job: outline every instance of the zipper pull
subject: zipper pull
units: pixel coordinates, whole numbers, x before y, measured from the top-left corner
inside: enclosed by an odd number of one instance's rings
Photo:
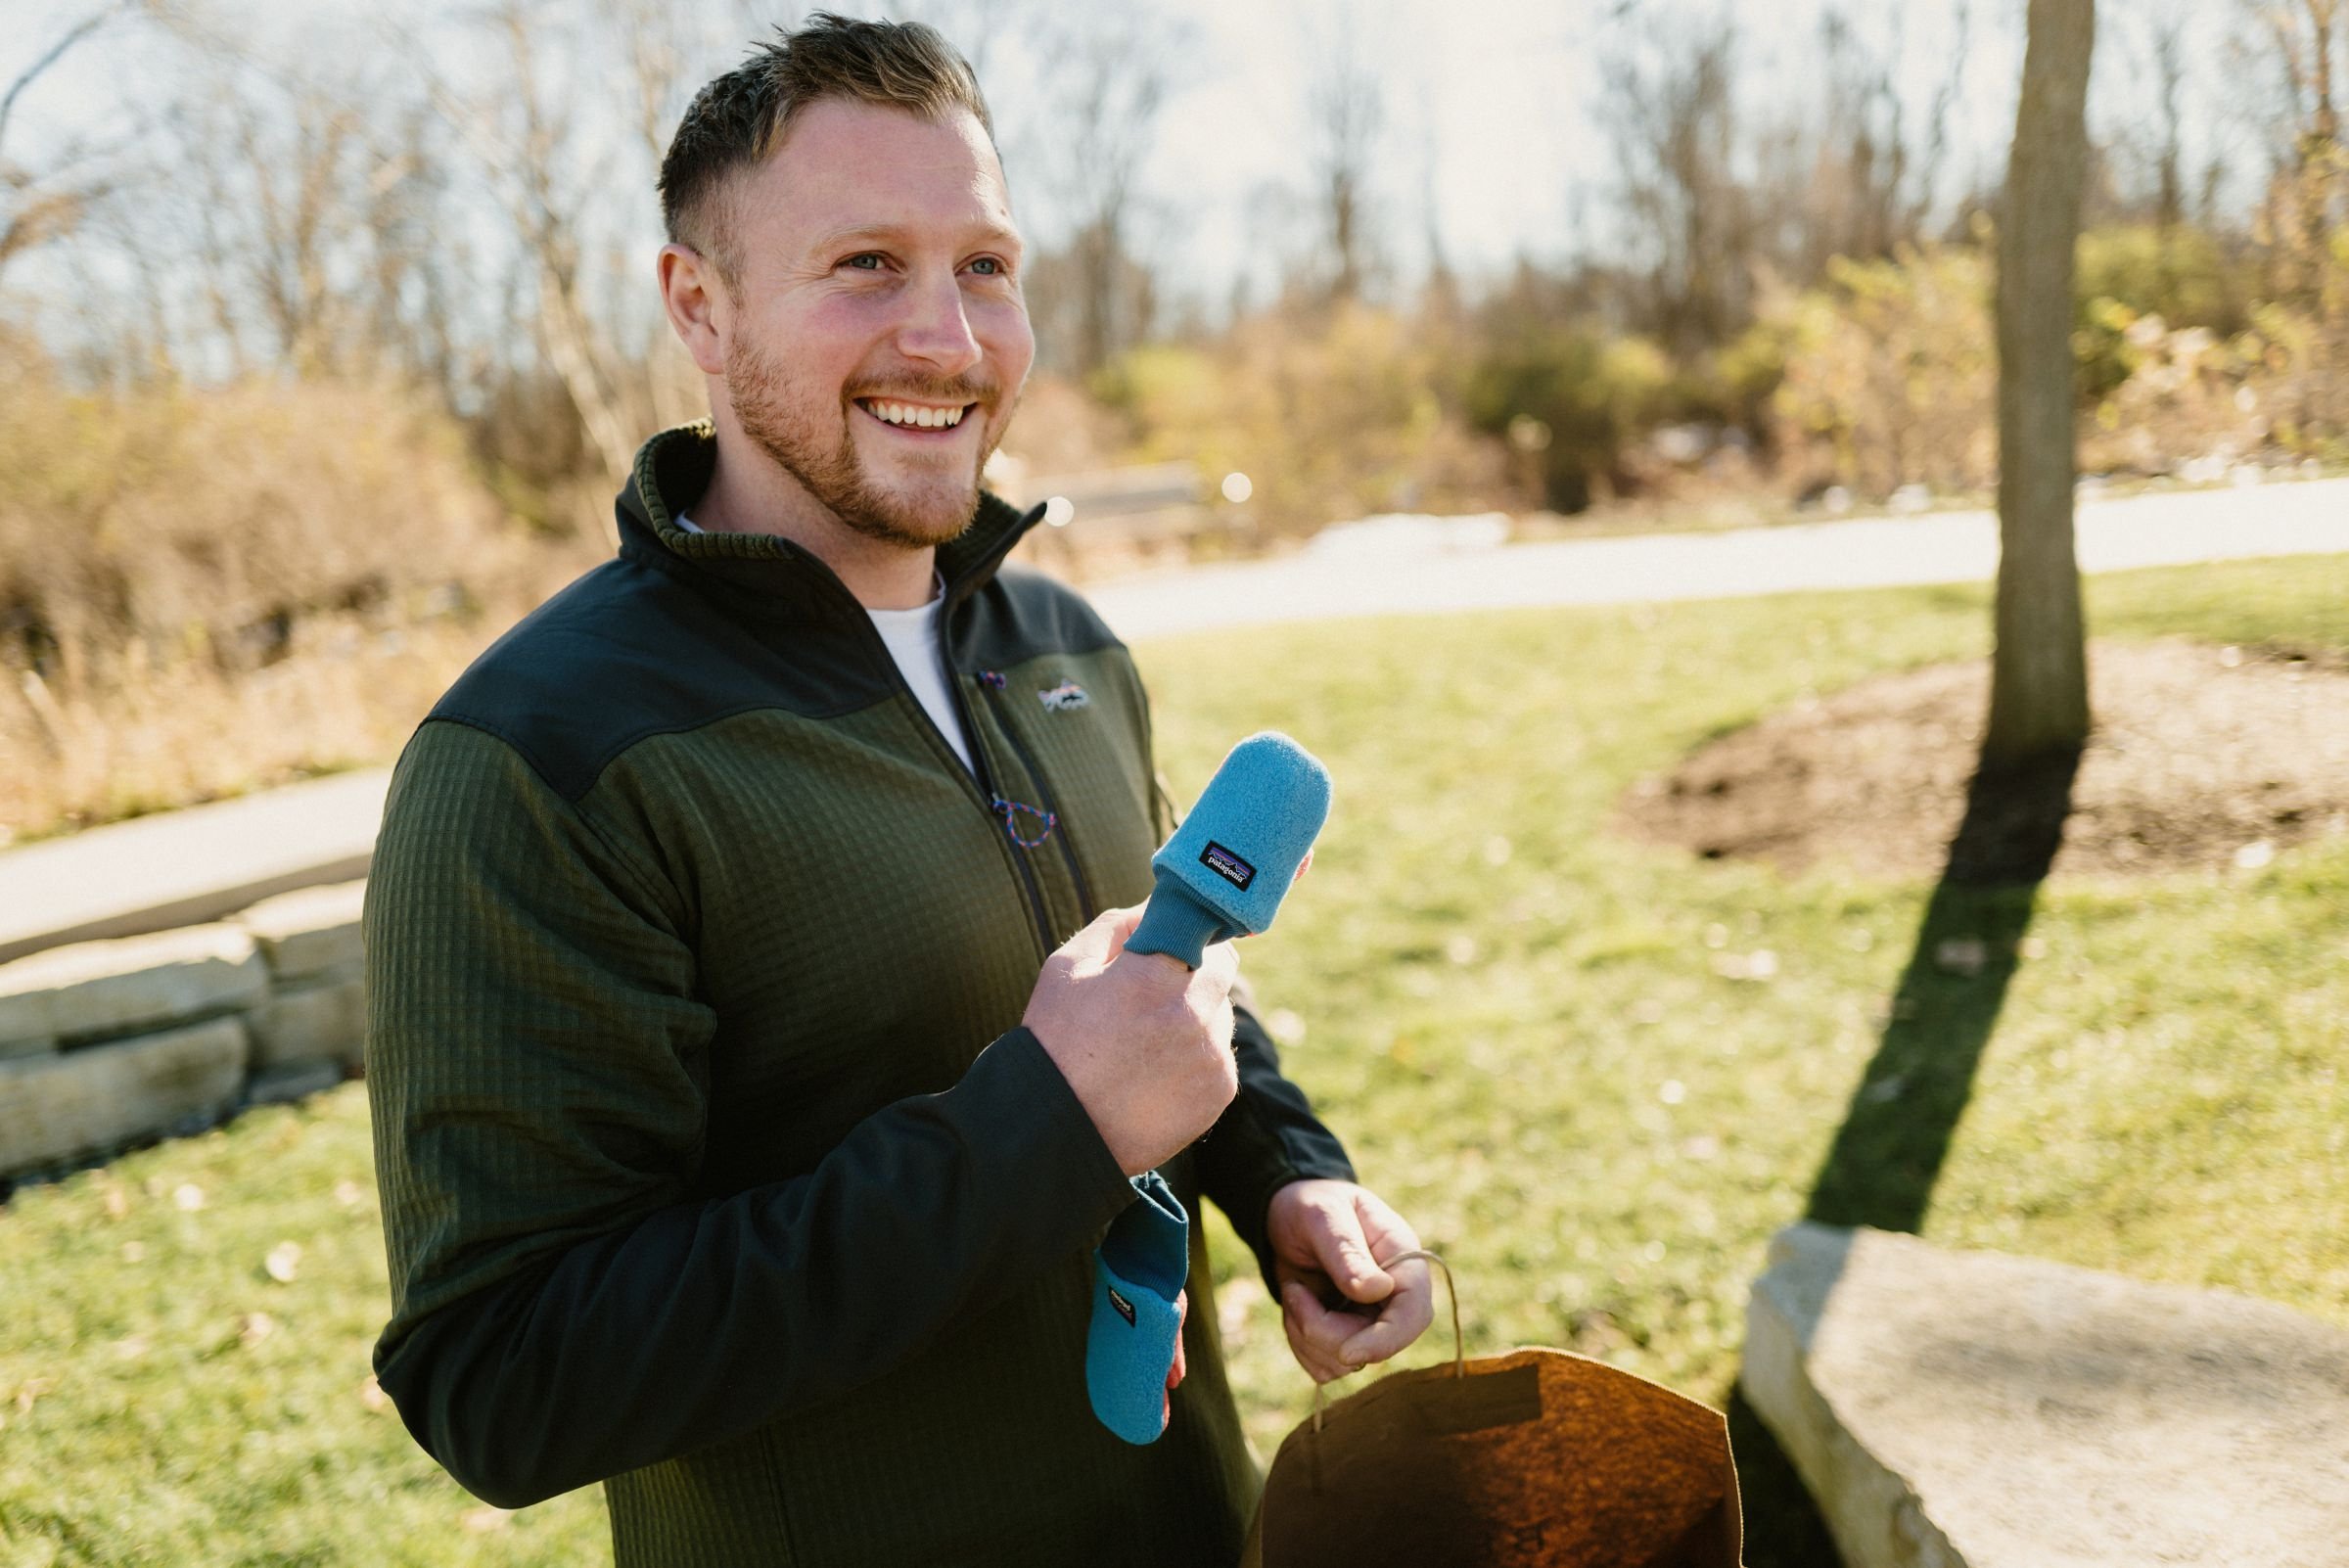
[[[1049,837],[1057,823],[1056,813],[1023,803],[1011,801],[997,795],[992,798],[991,805],[994,812],[1002,817],[1007,834],[1015,844],[1025,850],[1034,850],[1040,847]],[[1023,836],[1018,825],[1018,815],[1023,812],[1041,825],[1033,838]]]

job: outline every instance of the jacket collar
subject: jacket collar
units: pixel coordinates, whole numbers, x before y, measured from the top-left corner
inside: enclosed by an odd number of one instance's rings
[[[788,611],[826,616],[862,608],[823,561],[802,545],[776,534],[686,531],[673,519],[701,498],[714,473],[716,447],[712,424],[707,420],[657,433],[640,447],[628,483],[617,499],[621,557],[715,585]],[[1040,504],[1024,513],[983,489],[971,528],[937,550],[948,608],[990,579],[1012,547],[1043,516]]]

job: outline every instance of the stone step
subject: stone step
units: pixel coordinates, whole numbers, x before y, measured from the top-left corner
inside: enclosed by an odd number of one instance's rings
[[[235,1102],[245,1080],[250,1046],[242,1020],[229,1016],[187,1027],[45,1057],[0,1063],[0,1173],[17,1173],[111,1149],[168,1130],[184,1122],[213,1118]]]
[[[0,965],[0,1042],[73,1043],[252,1006],[268,994],[268,970],[252,934],[237,924],[215,923],[134,937],[68,945]]]
[[[2281,1307],[2230,1293],[2152,1284],[2051,1262],[1939,1248],[1914,1237],[1804,1223],[1781,1230],[1751,1295],[1741,1386],[1816,1497],[1849,1568],[2101,1568],[2174,1562],[2208,1568],[2341,1568],[2349,1554],[2349,1333]]]
[[[362,878],[295,891],[271,897],[240,912],[234,920],[253,934],[267,960],[273,978],[280,984],[310,979],[331,971],[353,970],[362,962],[361,920],[366,881]]]
[[[367,1013],[363,976],[354,963],[274,991],[250,1013],[253,1065],[260,1067],[310,1059],[331,1058],[355,1071],[361,1064]]]

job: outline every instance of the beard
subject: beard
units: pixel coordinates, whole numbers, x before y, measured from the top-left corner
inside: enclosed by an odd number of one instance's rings
[[[867,469],[857,452],[851,423],[859,413],[845,394],[837,409],[795,406],[788,392],[790,375],[777,360],[736,336],[727,344],[724,371],[727,393],[737,421],[747,436],[816,500],[852,530],[874,540],[909,549],[935,547],[961,535],[976,518],[981,471],[1000,439],[1002,425],[984,439],[967,475],[942,470],[921,472],[901,486],[884,486]],[[965,419],[989,419],[998,399],[995,386],[962,379],[928,381],[907,377],[862,394],[898,395],[915,400],[974,404]]]

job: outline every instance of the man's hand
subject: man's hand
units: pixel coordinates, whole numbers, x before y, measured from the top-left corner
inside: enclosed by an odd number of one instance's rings
[[[1171,1395],[1186,1376],[1186,1356],[1183,1341],[1183,1331],[1187,1326],[1187,1289],[1178,1292],[1175,1302],[1178,1317],[1174,1356],[1166,1380],[1161,1421],[1162,1429],[1171,1419]]]
[[[1314,1178],[1295,1181],[1275,1191],[1267,1218],[1286,1334],[1296,1360],[1316,1382],[1325,1383],[1396,1355],[1418,1337],[1432,1318],[1432,1287],[1427,1264],[1416,1259],[1386,1269],[1377,1261],[1420,1248],[1413,1228],[1374,1193],[1353,1182]]]
[[[1206,1132],[1238,1091],[1237,1068],[1231,1047],[1234,1019],[1230,994],[1238,960],[1230,942],[1210,945],[1196,973],[1165,954],[1124,953],[1124,944],[1139,922],[1139,906],[1105,911],[1047,959],[1022,1019],[1065,1077],[1124,1172],[1132,1176],[1162,1164]]]

